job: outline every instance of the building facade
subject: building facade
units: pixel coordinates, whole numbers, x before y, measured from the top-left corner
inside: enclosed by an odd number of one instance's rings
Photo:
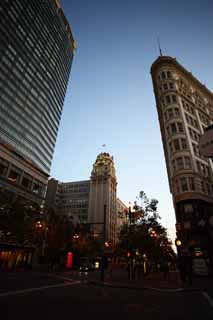
[[[206,127],[213,123],[213,94],[189,72],[173,58],[166,56],[160,56],[153,64],[151,68],[151,72],[159,119],[160,127],[166,162],[170,191],[172,193],[177,223],[177,236],[182,239],[183,244],[192,245],[210,253],[210,242],[212,246],[212,227],[211,223],[213,214],[213,164],[211,160],[202,156],[199,150],[199,140]]]
[[[88,212],[89,200],[90,184],[90,180],[73,182],[68,182],[66,183],[60,182],[52,178],[48,182],[48,186],[46,196],[46,203],[49,208],[52,208],[60,215],[69,217],[73,222],[75,224],[84,223],[88,223]]]
[[[117,200],[117,227],[118,237],[120,232],[120,231],[123,225],[127,223],[128,223],[128,215],[129,209],[118,197]]]
[[[57,0],[46,0],[26,1],[11,0],[0,2],[0,41],[1,45],[0,56],[0,140],[1,147],[0,160],[1,167],[8,167],[0,170],[0,183],[5,188],[19,190],[23,189],[30,195],[33,191],[34,179],[42,186],[38,189],[37,196],[43,196],[45,187],[50,169],[67,86],[72,62],[75,45],[69,25]],[[9,180],[8,176],[13,176]]]
[[[102,153],[98,155],[93,167],[90,180],[63,183],[53,179],[49,179],[46,197],[46,201],[47,207],[52,208],[56,211],[57,214],[64,215],[70,217],[74,224],[81,224],[82,223],[90,225],[90,230],[96,238],[103,239],[104,221],[104,207],[106,204],[106,211],[105,238],[111,245],[115,244],[118,238],[118,230],[119,232],[123,220],[121,215],[126,207],[121,200],[118,200],[116,196],[117,192],[117,183],[113,159],[108,153]]]
[[[112,245],[114,245],[116,241],[117,237],[117,214],[116,210],[117,190],[117,183],[113,158],[107,153],[102,153],[98,155],[98,156],[93,166],[91,177],[89,207],[88,219],[90,223],[94,223],[93,229],[95,235],[103,234],[103,225],[94,224],[97,223],[102,223],[106,220],[105,229],[105,238],[107,241],[111,241]],[[104,206],[106,206],[105,219],[104,216]]]

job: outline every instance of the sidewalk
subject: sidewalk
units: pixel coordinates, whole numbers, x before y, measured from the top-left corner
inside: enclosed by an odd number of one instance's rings
[[[105,270],[104,283],[100,280],[100,271],[90,272],[86,275],[84,274],[80,275],[77,271],[64,271],[63,275],[71,278],[81,277],[82,281],[87,281],[92,284],[100,285],[104,285],[116,287],[146,289],[144,288],[173,289],[180,289],[181,285],[178,272],[170,272],[168,279],[164,279],[162,273],[153,273],[148,276],[141,276],[140,279],[129,280],[127,272],[121,269],[117,270],[113,270],[112,274]]]
[[[120,269],[118,270],[114,270],[112,274],[105,270],[104,284],[100,279],[100,271],[91,272],[86,275],[86,277],[83,273],[80,277],[82,282],[86,281],[92,284],[98,285],[102,285],[120,288],[150,289],[164,291],[168,290],[172,292],[181,291],[208,291],[213,298],[213,279],[204,277],[197,277],[193,278],[193,282],[192,286],[183,288],[178,271],[173,271],[169,273],[168,279],[164,279],[162,272],[156,273],[152,273],[147,276],[143,277],[139,279],[131,280],[128,279],[128,275],[126,271]],[[62,274],[73,279],[78,278],[79,280],[79,273],[76,271],[66,271]]]

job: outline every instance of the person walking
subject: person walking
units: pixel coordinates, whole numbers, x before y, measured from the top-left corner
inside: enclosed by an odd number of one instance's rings
[[[178,266],[180,273],[181,280],[183,284],[183,285],[187,285],[187,284],[191,286],[192,284],[192,275],[193,269],[192,267],[193,263],[193,259],[192,255],[187,248],[183,248],[180,254],[179,259]]]

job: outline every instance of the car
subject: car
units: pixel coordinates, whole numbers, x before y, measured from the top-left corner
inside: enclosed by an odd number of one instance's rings
[[[84,264],[86,265],[81,265],[79,268],[79,272],[88,272],[96,270],[95,269],[95,267],[91,264]]]

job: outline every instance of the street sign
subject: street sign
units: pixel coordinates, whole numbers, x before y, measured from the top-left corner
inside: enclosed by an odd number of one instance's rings
[[[201,258],[194,258],[193,261],[193,269],[195,274],[200,275],[208,275],[208,269],[206,264],[205,259]]]

